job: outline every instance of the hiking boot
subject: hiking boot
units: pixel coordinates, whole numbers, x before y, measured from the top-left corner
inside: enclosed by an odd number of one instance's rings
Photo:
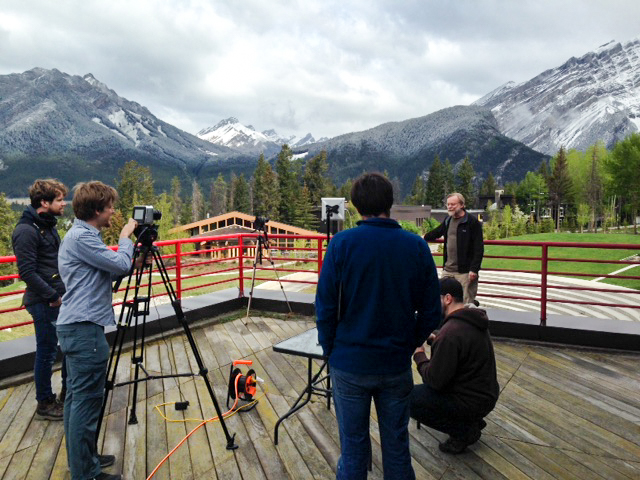
[[[103,468],[109,467],[115,463],[115,456],[113,455],[102,455],[98,454],[97,456],[100,464],[100,467]]]
[[[59,421],[63,420],[63,406],[56,401],[55,396],[49,399],[38,403],[37,407],[36,414],[40,419]]]
[[[481,423],[477,424],[467,434],[464,438],[455,438],[450,436],[445,442],[439,444],[439,448],[442,452],[452,454],[458,454],[463,453],[468,446],[477,442],[481,436]]]

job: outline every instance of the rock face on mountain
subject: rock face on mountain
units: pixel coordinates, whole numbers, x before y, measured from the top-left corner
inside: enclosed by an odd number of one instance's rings
[[[158,119],[143,106],[120,97],[90,74],[83,77],[69,75],[56,70],[35,69],[23,73],[0,76],[0,190],[10,195],[23,196],[27,186],[38,176],[55,176],[72,185],[79,179],[100,179],[112,183],[120,167],[128,160],[135,160],[145,165],[151,165],[160,188],[167,186],[172,175],[195,174],[206,165],[217,163],[235,154],[232,150],[202,140]]]
[[[308,146],[307,157],[315,155],[322,150],[326,150],[330,168],[330,176],[340,184],[348,178],[354,178],[366,170],[388,171],[390,177],[399,179],[402,196],[406,195],[417,175],[427,172],[437,154],[443,162],[448,158],[455,168],[468,155],[479,177],[484,178],[491,172],[500,181],[520,180],[529,170],[534,170],[548,157],[500,133],[496,119],[488,108],[477,106],[457,106],[441,110],[426,116],[399,122],[387,123],[365,131],[343,135]],[[302,153],[302,149],[294,149],[294,153]]]
[[[640,37],[630,42],[622,43],[611,42],[579,58],[572,58],[560,67],[545,71],[531,80],[520,84],[508,83],[475,102],[476,105],[489,107],[496,116],[500,130],[503,134],[522,142],[534,149],[549,155],[555,154],[561,146],[583,150],[601,140],[610,148],[619,140],[640,129]]]

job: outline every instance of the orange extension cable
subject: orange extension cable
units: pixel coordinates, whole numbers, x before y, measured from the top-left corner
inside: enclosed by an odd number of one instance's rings
[[[156,474],[159,469],[174,452],[194,433],[200,428],[207,423],[218,420],[218,416],[208,419],[203,421],[198,425],[181,440],[160,462],[154,469],[151,473],[146,479],[149,480]],[[235,401],[231,408],[226,412],[222,414],[222,418],[226,418],[237,412],[234,411],[239,399],[238,396],[238,382],[240,378],[240,375],[237,375],[235,379],[234,385],[235,393]],[[257,399],[252,402],[242,407],[242,408],[251,405],[257,401]]]

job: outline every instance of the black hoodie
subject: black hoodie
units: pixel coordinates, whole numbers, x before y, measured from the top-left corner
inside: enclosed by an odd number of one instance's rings
[[[21,278],[27,285],[26,292],[23,298],[23,305],[30,305],[41,302],[54,302],[65,293],[65,288],[58,271],[58,250],[60,243],[60,238],[55,227],[57,222],[56,217],[48,213],[38,214],[34,207],[28,206],[23,213],[12,235],[12,241],[13,249],[17,259],[18,270]]]
[[[460,407],[483,416],[493,409],[498,398],[499,390],[494,352],[488,328],[488,319],[485,310],[465,307],[450,314],[445,320],[431,347],[431,361],[422,352],[416,353],[414,359],[424,382],[436,390],[453,395],[456,402]]]

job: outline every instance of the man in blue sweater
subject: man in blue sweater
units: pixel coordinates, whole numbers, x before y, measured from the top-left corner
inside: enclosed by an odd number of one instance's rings
[[[338,233],[329,243],[319,280],[316,298],[318,340],[329,359],[341,444],[341,455],[337,470],[337,479],[366,479],[370,450],[369,425],[371,398],[375,402],[380,432],[385,479],[414,479],[415,475],[411,465],[408,430],[409,399],[413,386],[411,370],[411,354],[438,325],[441,315],[438,280],[435,265],[426,243],[417,235],[404,231],[397,222],[389,218],[393,197],[393,186],[382,174],[370,173],[362,176],[354,182],[350,198],[362,217],[357,227]]]

